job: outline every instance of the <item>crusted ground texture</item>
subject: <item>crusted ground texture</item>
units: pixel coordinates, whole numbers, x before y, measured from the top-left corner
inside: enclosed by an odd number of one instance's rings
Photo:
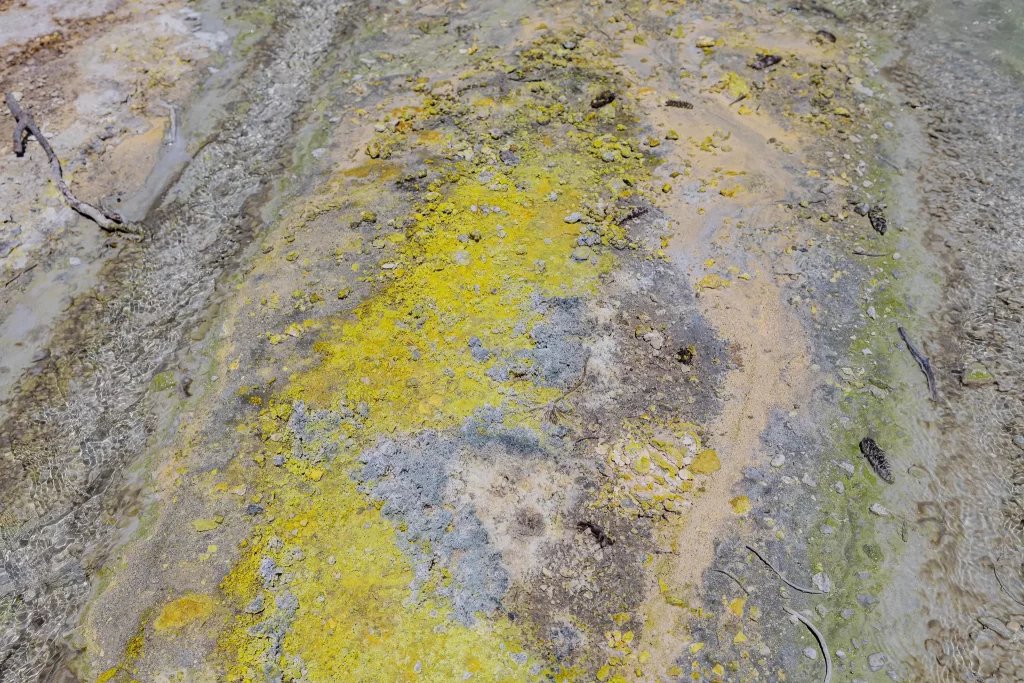
[[[956,339],[984,339],[1007,326],[942,319],[941,304],[975,292],[932,247],[943,229],[918,217],[929,204],[909,170],[934,164],[922,123],[902,105],[935,85],[914,80],[931,26],[918,4],[598,1],[449,3],[277,0],[270,2],[0,3],[0,80],[43,125],[78,196],[123,212],[142,237],[108,235],[61,203],[34,140],[26,157],[0,157],[0,256],[5,280],[0,343],[4,487],[0,487],[0,681],[491,682],[777,681],[822,679],[827,646],[837,681],[1013,680],[1022,674],[1018,499],[1000,482],[1016,434],[1008,371],[973,342],[964,358]],[[1009,416],[989,464],[955,484],[941,449],[984,425],[969,406],[979,396]],[[900,331],[932,358],[941,401],[935,403]],[[898,60],[889,29],[861,30],[883,18],[919,38]],[[1002,518],[977,498],[1002,499]],[[965,541],[974,518],[986,533]],[[1015,312],[1012,290],[996,289]],[[3,140],[15,124],[0,118]]]

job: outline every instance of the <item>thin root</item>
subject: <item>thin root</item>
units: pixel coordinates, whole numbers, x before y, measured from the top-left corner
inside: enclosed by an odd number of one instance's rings
[[[1021,601],[1014,596],[1004,584],[1002,581],[994,562],[992,566],[995,577],[1001,589],[1006,593],[1009,598],[1019,605],[1024,606],[1024,602]]]
[[[822,683],[830,683],[832,674],[832,664],[829,650],[823,636],[810,621],[797,612],[787,607],[784,607],[785,611],[805,625],[809,629],[816,639],[822,651],[825,660],[826,672]]]
[[[751,593],[749,591],[734,574],[727,570],[714,567],[712,567],[711,570],[722,574],[733,580],[741,589],[745,594],[749,595]]]
[[[783,582],[792,588],[798,591],[810,594],[825,594],[825,592],[820,590],[810,588],[802,587],[791,582],[762,555],[756,549],[749,545],[745,546],[745,547],[756,555],[760,559],[771,569],[776,573]]]
[[[587,375],[587,367],[590,355],[589,349],[584,361],[581,377],[573,386],[564,392],[560,396],[549,403],[536,407],[529,411],[530,413],[546,409],[545,417],[553,424],[557,424],[560,416],[569,412],[561,408],[558,404],[581,387],[585,382]]]

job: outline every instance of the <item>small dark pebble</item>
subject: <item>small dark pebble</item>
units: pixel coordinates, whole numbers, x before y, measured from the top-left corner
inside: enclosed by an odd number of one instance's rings
[[[837,39],[834,34],[826,30],[818,30],[815,35],[816,38],[823,42],[835,43]]]
[[[520,159],[518,155],[510,150],[502,150],[499,154],[501,161],[507,166],[515,166],[520,163]]]
[[[680,100],[674,99],[670,99],[665,102],[665,106],[684,109],[693,109],[693,104],[687,101]]]
[[[616,98],[616,94],[610,90],[606,90],[601,92],[591,101],[590,106],[595,109],[598,109],[612,103]]]
[[[777,64],[783,60],[781,56],[763,53],[759,53],[754,61],[749,64],[749,67],[756,70],[763,70]]]
[[[265,510],[261,505],[255,504],[248,505],[246,510],[248,514],[252,515],[256,515],[261,513]]]
[[[874,229],[881,235],[885,235],[888,228],[887,221],[884,211],[880,206],[873,206],[868,212],[868,217],[872,227]]]

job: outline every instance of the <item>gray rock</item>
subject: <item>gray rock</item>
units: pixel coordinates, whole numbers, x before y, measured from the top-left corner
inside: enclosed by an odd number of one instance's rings
[[[855,610],[852,608],[845,608],[840,611],[840,615],[844,620],[848,620],[852,619],[855,614]]]
[[[491,351],[483,347],[480,338],[476,336],[472,336],[468,341],[468,344],[471,350],[471,354],[474,360],[478,362],[485,362],[492,356]]]
[[[589,247],[585,246],[581,246],[574,248],[571,254],[572,259],[579,262],[588,261],[593,254],[593,250]]]
[[[269,557],[265,557],[261,560],[258,572],[260,576],[263,580],[265,585],[271,585],[282,571],[277,565],[275,560]]]
[[[887,657],[884,653],[878,652],[868,656],[868,664],[869,668],[873,673],[878,671],[888,662]]]
[[[780,454],[776,456],[771,460],[771,466],[776,468],[780,468],[784,465],[786,460],[785,455]]]
[[[811,647],[807,647],[802,651],[805,657],[811,660],[816,660],[818,655],[818,649]]]
[[[257,614],[263,612],[265,608],[264,599],[264,595],[260,594],[249,603],[243,610],[248,614]]]
[[[275,600],[275,608],[284,612],[293,612],[299,608],[299,602],[298,597],[291,593],[286,591],[278,595]]]
[[[812,576],[812,582],[816,588],[826,593],[831,592],[831,582],[829,577],[824,572],[819,572]]]
[[[520,157],[510,150],[502,150],[499,154],[501,161],[507,166],[517,166],[520,162]]]
[[[979,362],[975,362],[970,364],[964,369],[962,379],[962,385],[971,387],[988,385],[994,382],[994,378],[983,363]]]
[[[868,594],[857,594],[857,599],[860,604],[864,607],[870,607],[878,602],[877,598]]]
[[[578,212],[573,212],[564,218],[564,222],[571,224],[577,223],[581,221],[583,216]]]
[[[890,511],[879,503],[874,503],[869,506],[869,510],[874,514],[881,517],[887,517],[891,515]]]

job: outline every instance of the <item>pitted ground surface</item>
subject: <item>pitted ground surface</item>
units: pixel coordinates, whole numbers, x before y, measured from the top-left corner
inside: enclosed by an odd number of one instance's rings
[[[139,102],[120,98],[129,77],[110,66],[108,96],[83,77],[55,100],[77,98],[61,157],[108,117],[117,140],[79,153],[86,178],[75,190],[132,208],[148,236],[101,258],[99,238],[78,257],[83,275],[61,270],[69,235],[90,235],[90,224],[68,214],[68,231],[10,249],[12,275],[39,259],[5,302],[11,398],[5,405],[10,467],[5,479],[3,680],[486,681],[814,680],[824,671],[813,637],[782,610],[801,609],[831,644],[836,680],[915,680],[938,671],[1014,677],[1012,614],[949,615],[937,601],[927,631],[907,588],[946,586],[929,568],[959,558],[949,507],[915,500],[922,482],[938,482],[921,376],[895,331],[898,323],[920,339],[929,332],[920,316],[938,297],[914,185],[894,169],[915,166],[925,140],[875,66],[881,52],[856,24],[883,13],[813,5],[596,3],[407,4],[278,2],[263,7],[151,6],[131,22],[121,6],[80,5],[109,19],[60,48],[20,34],[9,64],[30,84],[32,69],[94,68],[123,51],[124,32],[170,31],[175,51],[222,50],[177,60],[134,55],[143,72],[184,68],[134,85]],[[66,211],[39,182],[3,184],[29,232]],[[856,449],[864,435],[874,436],[892,461],[897,483],[886,489]],[[935,354],[949,425],[958,424],[951,360]],[[999,592],[967,571],[958,588],[978,605]],[[754,547],[811,595],[787,588],[745,545]],[[979,566],[994,546],[987,537],[966,553]],[[886,235],[871,230],[870,208],[889,217]],[[44,304],[30,324],[16,313],[35,298]],[[176,107],[176,135],[154,112]],[[970,517],[973,503],[932,493]],[[972,633],[962,619],[991,618]],[[944,532],[922,551],[931,528]]]

